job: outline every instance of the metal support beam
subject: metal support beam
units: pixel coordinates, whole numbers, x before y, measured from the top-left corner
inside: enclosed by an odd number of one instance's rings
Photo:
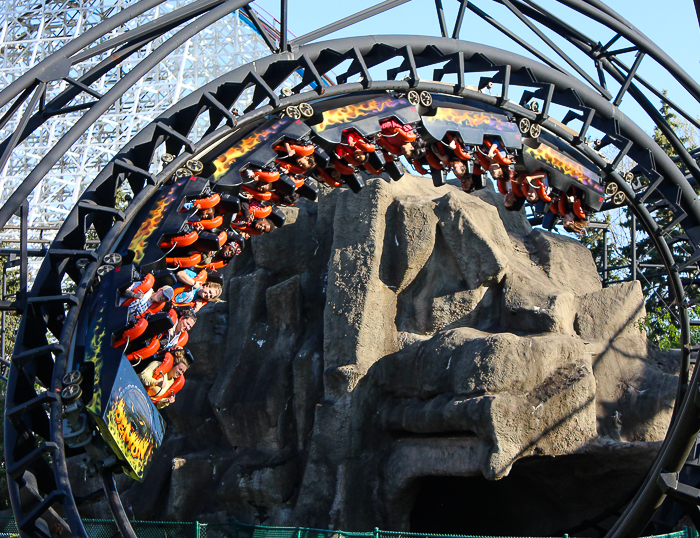
[[[246,5],[243,9],[258,31],[263,38],[263,39],[272,53],[279,52],[279,49],[274,39],[270,34],[265,27],[260,21],[256,14],[250,7],[250,5]]]
[[[532,46],[526,41],[500,23],[495,19],[474,5],[467,1],[467,7],[485,21],[501,32],[533,55],[547,65],[563,73],[567,73],[564,69],[539,51],[539,50]]]
[[[19,141],[19,137],[29,121],[41,95],[46,87],[46,82],[41,82],[36,87],[31,99],[24,112],[15,131],[10,138],[8,144],[0,156],[0,171],[3,171],[12,153]]]
[[[280,8],[280,41],[279,52],[286,52],[288,43],[287,37],[288,29],[287,24],[287,20],[288,0],[280,0],[281,3]]]
[[[16,300],[22,312],[26,307],[28,296],[28,244],[27,240],[28,234],[28,222],[29,204],[27,200],[24,200],[19,209],[20,227],[20,258],[21,262],[20,269],[20,277],[19,288],[16,294]]]
[[[631,149],[634,143],[630,140],[627,140],[625,147],[619,150],[618,154],[615,157],[613,161],[610,166],[611,171],[616,169]]]
[[[600,57],[605,58],[609,58],[617,55],[624,54],[630,52],[634,52],[638,51],[637,46],[626,47],[621,49],[617,49],[612,51],[607,51],[600,54]]]
[[[556,0],[560,3],[608,27],[637,46],[639,50],[644,52],[652,57],[683,85],[686,89],[696,100],[700,101],[700,84],[695,80],[664,52],[630,24],[622,21],[620,17],[614,17],[610,15],[611,10],[601,2],[594,0]]]
[[[289,44],[293,47],[299,46],[314,41],[332,33],[367,19],[373,16],[408,2],[412,0],[387,0],[379,4],[316,30],[292,40]]]
[[[592,122],[595,115],[595,109],[588,109],[582,127],[577,136],[573,141],[576,146],[586,141],[585,140],[586,134]]]
[[[553,50],[572,68],[592,86],[599,91],[602,95],[608,99],[612,97],[610,93],[602,86],[594,81],[584,70],[550,39],[514,6],[510,0],[501,0],[501,2],[509,8],[513,14],[517,17]]]
[[[16,206],[28,197],[44,176],[65,153],[72,144],[137,81],[186,40],[195,35],[224,16],[249,3],[252,0],[228,0],[223,4],[203,15],[178,32],[149,55],[109,90],[89,111],[85,113],[46,155],[8,199],[6,203],[0,210],[0,226],[4,226],[12,215]],[[0,104],[3,96],[12,87],[12,83],[7,89],[0,93]]]
[[[102,95],[88,86],[82,83],[81,82],[70,77],[64,77],[63,81],[64,80],[73,86],[77,87],[84,92],[98,99],[102,98]]]
[[[632,261],[631,266],[632,280],[637,280],[637,255],[636,232],[637,220],[634,214],[631,217],[631,225],[630,229],[631,237],[631,241]]]
[[[192,19],[221,4],[224,0],[198,0],[157,18],[158,19],[130,31],[86,49],[70,57],[73,66],[92,57],[114,49],[123,44],[141,40],[144,36],[152,40],[160,36],[187,21]]]
[[[6,112],[0,119],[0,129],[4,128],[17,111],[31,94],[35,86],[31,86],[25,90],[22,95],[17,98]]]
[[[107,503],[112,513],[120,534],[124,538],[138,538],[132,527],[128,518],[127,518],[120,499],[114,478],[110,472],[102,471],[100,475]]]
[[[683,144],[678,138],[676,134],[653,104],[648,99],[633,83],[630,83],[628,89],[629,92],[656,124],[671,144],[678,155],[681,161],[696,181],[700,184],[700,168],[695,160],[689,153]],[[624,76],[609,63],[614,76],[619,80],[623,82]]]
[[[613,102],[613,106],[619,106],[621,102],[624,95],[628,89],[631,83],[635,76],[637,70],[641,62],[644,57],[644,52],[639,51],[636,56],[635,61],[631,69],[628,73],[628,75]]]
[[[6,342],[5,338],[6,326],[6,313],[3,309],[1,316],[1,325],[0,329],[1,331],[0,337],[1,355],[3,363],[4,364],[6,360]],[[6,264],[3,264],[2,279],[2,295],[0,298],[0,300],[5,301],[7,293],[7,268]],[[6,373],[3,368],[4,377],[7,377]]]
[[[48,119],[54,116],[61,115],[69,114],[78,111],[88,109],[97,103],[97,101],[88,102],[79,104],[72,106],[59,109],[51,110],[46,109],[42,114],[43,117]]]
[[[614,37],[609,40],[600,50],[604,53],[606,51],[615,43],[622,37],[618,32]]]
[[[465,11],[469,0],[461,0],[460,6],[455,24],[452,35],[452,39],[459,39],[459,35],[464,16]]]
[[[676,112],[698,129],[700,129],[700,122],[690,114],[684,110],[661,91],[654,87],[646,80],[637,74],[636,73],[634,79],[636,81],[650,91],[660,100],[672,108]],[[625,72],[630,73],[631,68],[627,66],[618,58],[610,58],[611,63]]]
[[[71,40],[54,54],[48,57],[14,81],[0,93],[0,109],[8,103],[16,96],[29,87],[34,85],[37,80],[41,80],[44,72],[53,68],[63,58],[70,57],[119,26],[124,24],[150,9],[163,2],[165,0],[142,0],[121,11],[115,15],[92,27],[75,39]]]
[[[439,24],[442,37],[448,37],[447,28],[445,20],[444,12],[442,4],[442,0],[435,0],[435,5]]]
[[[609,278],[608,269],[608,243],[607,239],[608,231],[608,226],[603,229],[603,280],[602,284],[604,288],[607,287]]]

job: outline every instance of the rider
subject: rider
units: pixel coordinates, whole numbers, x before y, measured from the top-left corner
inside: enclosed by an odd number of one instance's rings
[[[586,219],[581,219],[573,214],[572,212],[567,212],[562,218],[562,224],[565,230],[569,232],[574,233],[578,235],[583,235],[586,229],[589,225],[589,221]]]
[[[193,327],[198,319],[195,312],[193,309],[188,307],[179,312],[177,323],[166,333],[162,335],[160,349],[167,351],[176,348],[180,337],[185,332],[189,332]]]
[[[393,119],[389,118],[381,122],[380,126],[383,140],[388,143],[392,153],[401,154],[410,160],[420,155],[425,149],[425,142],[420,138],[416,138],[417,136],[413,128],[410,124],[402,124]],[[413,142],[401,139],[395,140],[400,131],[414,138]]]
[[[240,242],[233,240],[226,243],[217,251],[212,251],[203,254],[200,263],[201,265],[205,265],[221,261],[228,263],[234,256],[238,255],[242,252],[242,248]]]
[[[140,292],[137,293],[137,298],[128,307],[128,322],[132,323],[139,318],[154,304],[166,303],[172,300],[174,295],[174,291],[172,287],[167,285],[160,288],[155,292],[151,289],[144,293]]]
[[[169,371],[164,375],[159,376],[159,380],[154,377],[155,371],[163,363],[158,361],[154,361],[146,367],[139,377],[146,388],[153,389],[148,393],[153,398],[166,394],[168,390],[179,377],[185,373],[188,367],[188,362],[182,349],[174,349],[169,352],[173,355],[173,364]],[[175,394],[156,402],[156,408],[162,409],[175,401]]]
[[[289,142],[284,142],[284,149],[286,150],[288,159],[293,157],[297,165],[304,170],[309,170],[315,167],[316,163],[313,154],[306,156],[301,155],[297,155],[295,150],[291,146]]]

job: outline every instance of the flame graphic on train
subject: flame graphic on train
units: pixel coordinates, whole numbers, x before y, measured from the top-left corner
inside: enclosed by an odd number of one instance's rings
[[[593,188],[597,191],[602,192],[602,188],[596,179],[596,174],[584,167],[584,166],[547,145],[542,144],[536,149],[525,146],[524,151],[536,159],[549,165],[567,175],[575,178],[585,185]]]
[[[177,199],[176,191],[180,185],[180,182],[172,184],[165,196],[161,197],[150,211],[147,218],[143,222],[134,236],[129,246],[129,250],[134,251],[134,256],[133,263],[137,264],[144,258],[147,242],[153,232],[166,215],[168,206]]]
[[[319,124],[312,127],[315,131],[320,133],[330,126],[345,123],[349,123],[370,113],[374,114],[401,105],[410,105],[405,99],[388,99],[374,99],[356,104],[346,106],[323,112],[323,121]]]
[[[280,121],[266,129],[258,131],[242,139],[217,158],[214,162],[216,169],[214,176],[215,180],[218,180],[220,176],[226,172],[231,165],[236,159],[246,155],[263,142],[267,140],[288,123],[285,121]]]
[[[153,419],[150,411],[151,407],[143,391],[133,385],[128,385],[111,399],[106,415],[108,429],[121,454],[125,457],[134,474],[140,479],[152,457],[155,450],[163,440],[154,435],[151,426]]]
[[[108,345],[106,338],[106,327],[104,322],[105,318],[106,309],[108,302],[103,300],[95,316],[95,325],[93,329],[93,335],[88,347],[87,359],[94,363],[94,386],[99,387],[103,367],[102,352],[102,347]],[[93,397],[88,407],[93,412],[97,413],[102,404],[102,390],[97,390],[93,393]]]
[[[516,128],[514,124],[501,118],[492,114],[481,112],[454,109],[450,108],[438,107],[434,116],[425,117],[424,120],[429,122],[434,121],[450,122],[462,125],[466,127],[476,127],[484,125],[488,125],[498,130],[515,130]]]

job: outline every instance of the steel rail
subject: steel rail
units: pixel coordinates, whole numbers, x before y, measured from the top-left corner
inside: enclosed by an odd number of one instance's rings
[[[152,40],[186,21],[198,16],[221,4],[224,0],[197,0],[157,19],[110,39],[70,56],[71,65],[74,65],[127,43],[142,39],[147,35]]]
[[[498,0],[502,3],[520,20],[554,51],[573,69],[587,82],[606,98],[610,99],[611,95],[606,89],[596,82],[572,59],[550,39],[521,13],[513,4],[510,0]]]
[[[114,52],[79,78],[78,82],[84,85],[90,85],[127,59],[145,45],[152,41],[153,36],[147,36],[136,40],[132,40],[128,43]],[[69,85],[66,89],[45,104],[44,111],[38,112],[32,116],[24,129],[20,134],[18,144],[22,142],[48,120],[51,112],[59,113],[65,110],[65,106],[73,99],[83,92],[78,86]],[[1,153],[9,143],[9,137],[0,144]],[[15,102],[20,104],[20,98]]]
[[[635,74],[634,79],[650,91],[661,101],[669,106],[695,127],[700,130],[700,121],[691,115],[653,86],[649,82],[639,75]],[[611,63],[621,68],[626,72],[630,72],[630,68],[623,63],[619,58],[613,57],[615,58],[611,58]]]
[[[467,0],[466,4],[469,9],[502,33],[546,64],[560,72],[565,73],[567,71],[522,38],[500,23],[494,18]]]
[[[600,57],[607,58],[611,63],[616,64],[627,72],[631,70],[617,56],[621,51],[608,52],[608,46],[599,47],[597,42],[571,26],[550,12],[541,7],[533,0],[511,0],[523,13],[564,38],[594,60]],[[685,111],[639,75],[635,73],[634,80],[638,81],[658,98],[672,108],[695,126],[700,129],[700,122],[690,114]]]
[[[412,0],[386,0],[381,3],[354,14],[309,33],[296,38],[289,43],[290,47],[295,47],[303,45],[362,21],[371,17],[404,4]]]
[[[563,4],[612,29],[632,43],[645,53],[653,58],[680,82],[685,88],[696,100],[700,102],[700,85],[662,50],[641,33],[626,22],[622,22],[619,18],[608,13],[609,9],[596,0],[587,1],[577,0],[556,0]]]
[[[280,52],[274,42],[274,37],[270,34],[265,26],[261,22],[255,13],[250,7],[250,5],[248,5],[243,8],[246,14],[262,37],[271,52],[273,53]]]
[[[45,74],[53,69],[58,65],[60,60],[65,59],[83,50],[86,46],[102,37],[114,29],[126,23],[152,8],[167,0],[140,0],[134,4],[91,28],[77,38],[70,41],[64,46],[32,68],[13,82],[0,93],[0,108],[4,107],[16,96],[27,88],[33,85],[38,80],[42,80]]]
[[[597,47],[589,44],[593,41],[579,32],[572,29],[562,21],[550,13],[538,6],[531,0],[527,0],[527,4],[518,0],[494,0],[507,6],[512,10],[517,6],[525,14],[562,36],[602,66],[611,76],[623,86],[615,100],[621,100],[624,94],[628,91],[663,132],[684,164],[699,184],[700,182],[700,168],[670,127],[653,105],[649,102],[647,97],[632,84],[632,80],[637,79],[636,70],[642,57],[638,56],[637,60],[632,68],[627,68],[613,55],[609,56],[602,53]],[[533,47],[526,43],[512,32],[494,21],[490,16],[481,11],[480,15],[507,36],[531,52]],[[655,94],[686,118],[693,117],[665,98],[662,93],[644,81],[639,80]],[[644,43],[649,40],[636,29],[629,28],[639,39],[640,43]],[[620,63],[627,70],[627,76],[622,75],[619,68],[613,65],[613,61]],[[647,48],[636,45],[644,54],[651,53]],[[529,28],[533,29],[533,25],[520,17]],[[607,12],[601,17],[610,23]],[[697,120],[691,120],[692,124],[698,124]],[[618,24],[625,23],[613,18]],[[558,48],[554,50],[561,55]],[[673,75],[676,79],[680,81],[677,75]]]

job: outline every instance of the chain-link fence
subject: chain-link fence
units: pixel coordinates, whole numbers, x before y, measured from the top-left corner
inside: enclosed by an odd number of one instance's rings
[[[435,534],[385,531],[377,529],[371,532],[349,532],[298,527],[279,527],[251,525],[233,521],[224,523],[132,521],[132,526],[138,538],[488,538],[480,536]],[[83,523],[90,538],[112,538],[117,535],[117,528],[113,520],[84,519]],[[0,538],[19,538],[19,533],[13,517],[0,517]],[[697,530],[690,528],[686,528],[681,531],[649,538],[699,538]],[[567,534],[563,538],[569,538]]]

